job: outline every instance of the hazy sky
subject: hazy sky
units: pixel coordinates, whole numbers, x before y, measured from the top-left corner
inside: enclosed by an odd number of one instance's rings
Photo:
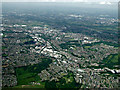
[[[120,1],[120,0],[0,0],[0,1],[5,2],[100,2],[105,1],[116,2]]]

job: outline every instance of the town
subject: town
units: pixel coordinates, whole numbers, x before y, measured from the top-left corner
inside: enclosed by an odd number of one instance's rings
[[[65,33],[60,30],[51,29],[45,25],[42,26],[44,27],[33,27],[32,26],[30,30],[18,30],[13,30],[13,36],[12,34],[5,35],[3,34],[5,38],[3,39],[7,40],[7,37],[18,36],[18,32],[19,33],[29,36],[31,38],[28,42],[24,41],[26,45],[27,44],[31,44],[29,46],[30,49],[27,51],[24,47],[20,49],[20,51],[15,52],[17,57],[15,58],[17,58],[19,53],[27,52],[36,54],[43,55],[47,57],[51,57],[54,58],[51,64],[49,64],[49,67],[44,70],[43,70],[37,75],[42,79],[41,81],[49,80],[50,81],[54,80],[59,82],[59,78],[62,78],[63,76],[68,74],[68,71],[71,71],[74,75],[75,81],[78,83],[82,83],[88,86],[85,87],[98,87],[96,88],[103,87],[107,87],[107,85],[111,88],[117,87],[117,83],[119,83],[118,79],[116,79],[107,72],[111,72],[112,74],[116,74],[120,73],[120,70],[116,69],[109,69],[109,67],[106,67],[103,62],[104,58],[106,58],[110,55],[117,55],[118,49],[117,47],[107,45],[103,43],[100,43],[101,41],[93,37],[90,37],[82,34],[76,33]],[[5,60],[4,67],[8,67],[5,63],[11,62],[9,63],[14,63],[15,61],[17,67],[29,65],[29,62],[31,65],[40,62],[39,60],[34,60],[35,56],[30,55],[32,56],[25,57],[29,59],[29,61],[19,61],[14,59],[13,61]],[[17,81],[16,76],[6,76],[5,74],[5,77],[6,84],[9,83],[9,85],[17,85]],[[5,72],[6,74],[6,69],[10,69],[9,73],[15,73],[15,72],[12,66],[11,68],[5,68],[4,74]],[[16,25],[12,25],[11,28],[15,27],[20,28],[28,27],[26,25],[22,26]],[[21,44],[19,43],[23,43],[20,38],[16,38],[15,42]],[[10,78],[15,82],[11,83],[6,80],[7,79],[8,79]],[[30,61],[30,57],[31,59],[32,57],[34,61]],[[20,57],[23,57],[21,53]],[[13,40],[11,44],[14,43]],[[20,33],[22,32],[24,32],[25,33]],[[23,35],[20,36],[23,37]],[[104,72],[103,74],[101,73]],[[4,76],[3,78],[4,81]]]
[[[5,88],[119,88],[120,73],[119,60],[119,56],[118,50],[119,52],[118,37],[118,19],[116,13],[115,14],[117,5],[113,2],[111,6],[107,5],[103,11],[103,6],[94,3],[92,4],[82,4],[80,5],[76,3],[69,3],[65,4],[61,3],[28,3],[30,4],[24,3],[3,3],[3,14],[1,27],[2,33],[0,34],[2,38],[2,87]]]

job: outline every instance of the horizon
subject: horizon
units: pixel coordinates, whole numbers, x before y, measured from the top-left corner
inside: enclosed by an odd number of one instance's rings
[[[119,0],[68,0],[70,1],[66,0],[3,0],[5,1],[1,0],[1,2],[66,2],[64,3],[71,2],[86,2],[90,3],[99,2],[119,2]]]

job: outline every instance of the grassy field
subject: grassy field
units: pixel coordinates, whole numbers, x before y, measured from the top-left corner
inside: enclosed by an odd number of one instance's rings
[[[102,61],[105,63],[108,64],[117,64],[118,62],[118,54],[113,54],[111,55],[110,55]]]
[[[39,85],[34,85],[30,84],[26,85],[19,85],[12,88],[44,88],[45,86],[45,82],[37,81],[36,83],[40,82],[39,83],[41,84]]]
[[[47,81],[46,80],[45,87],[46,88],[80,88],[81,86],[81,84],[76,83],[74,78],[73,75],[74,77],[73,73],[69,72],[68,75],[64,75],[63,77],[58,80],[60,81],[55,82],[57,81],[49,81],[51,82]]]
[[[43,61],[37,64],[27,66],[21,67],[15,69],[18,83],[18,85],[14,87],[22,87],[22,85],[27,85],[23,87],[33,87],[37,86],[36,87],[41,87],[41,86],[36,85],[38,86],[34,85],[36,86],[34,86],[31,86],[31,82],[39,82],[40,81],[40,77],[38,76],[38,72],[39,73],[43,70],[47,68],[52,61],[52,60],[47,58],[43,58],[42,60]]]
[[[113,54],[109,55],[106,59],[105,57],[102,62],[104,65],[105,66],[110,68],[113,69],[115,65],[119,65],[118,54]]]

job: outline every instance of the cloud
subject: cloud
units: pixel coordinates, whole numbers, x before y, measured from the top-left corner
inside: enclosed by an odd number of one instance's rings
[[[111,2],[106,1],[108,2],[104,1],[99,3],[100,4],[107,4],[111,5]]]

